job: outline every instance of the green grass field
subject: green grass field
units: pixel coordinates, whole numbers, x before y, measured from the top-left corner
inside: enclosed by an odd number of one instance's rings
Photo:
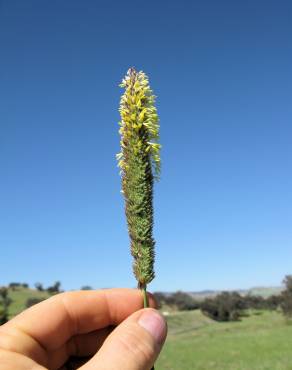
[[[281,313],[273,311],[251,312],[249,316],[245,317],[240,322],[218,323],[213,321],[202,315],[200,311],[196,311],[171,313],[167,318],[169,329],[168,338],[155,367],[156,370],[272,370],[292,370],[292,325],[286,322]],[[48,298],[48,293],[27,289],[21,289],[14,291],[10,290],[9,294],[13,301],[10,310],[11,317],[25,308],[25,304],[28,298]]]
[[[156,365],[157,370],[261,370],[292,370],[292,325],[287,324],[282,315],[276,312],[254,312],[249,316],[243,318],[241,322],[219,323],[209,320],[198,311],[173,314],[168,318],[169,330],[168,339]]]
[[[12,302],[9,308],[9,316],[10,318],[14,316],[26,308],[26,301],[30,298],[34,298],[45,299],[49,297],[49,294],[46,292],[40,292],[36,290],[23,288],[16,288],[15,290],[11,289],[9,289],[9,296],[12,300]]]

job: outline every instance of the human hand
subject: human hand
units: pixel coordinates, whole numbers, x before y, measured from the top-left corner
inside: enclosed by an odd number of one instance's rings
[[[90,360],[81,366],[79,370],[149,370],[155,361],[161,349],[167,334],[167,329],[165,321],[157,311],[152,308],[141,309],[141,291],[133,289],[106,289],[108,290],[67,292],[56,295],[26,310],[8,322],[0,327],[0,370],[47,370],[66,369],[66,363],[71,356],[81,357],[90,356]],[[154,307],[155,303],[150,295],[150,306]]]

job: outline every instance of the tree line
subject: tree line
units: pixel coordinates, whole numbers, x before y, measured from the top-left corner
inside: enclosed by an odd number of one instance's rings
[[[280,295],[272,295],[266,298],[259,295],[242,295],[237,292],[223,292],[213,297],[208,297],[202,300],[199,300],[184,292],[180,291],[170,294],[159,292],[153,294],[160,308],[166,305],[171,308],[177,310],[191,310],[200,309],[203,314],[217,321],[234,321],[239,320],[242,316],[246,315],[247,311],[251,309],[260,310],[280,310],[286,318],[292,318],[292,275],[287,275],[283,281],[284,288]],[[9,295],[9,289],[16,290],[23,288],[29,288],[29,285],[25,283],[12,282],[6,287],[0,287],[0,325],[8,321],[9,315],[9,307],[12,301]],[[41,292],[46,292],[50,295],[56,294],[62,292],[60,281],[56,281],[54,284],[45,288],[42,283],[36,283],[35,288]],[[27,308],[45,299],[45,298],[30,297],[26,302]],[[87,290],[93,289],[89,286],[85,286],[80,289]]]
[[[9,319],[9,307],[13,301],[9,295],[9,291],[17,291],[23,289],[29,289],[30,287],[28,283],[16,282],[11,282],[5,287],[0,287],[0,325],[6,323]],[[51,295],[57,294],[62,292],[61,285],[61,281],[56,281],[55,283],[46,287],[40,282],[35,283],[34,286],[35,289],[40,292],[46,293],[50,296]],[[45,294],[44,297],[29,297],[25,303],[25,307],[28,308],[46,299]],[[81,290],[92,290],[92,286],[86,285],[81,287]]]
[[[9,307],[12,302],[12,300],[9,295],[9,290],[16,291],[20,289],[28,289],[30,284],[18,282],[12,282],[6,287],[0,287],[0,325],[1,325],[7,322],[9,318]],[[36,290],[43,292],[47,292],[50,295],[56,294],[61,292],[61,283],[58,281],[51,285],[46,288],[45,289],[41,283],[36,283],[35,286]],[[32,297],[27,299],[25,306],[27,308],[44,300],[46,298],[38,298]]]
[[[187,310],[200,309],[204,315],[205,315],[216,321],[234,321],[239,320],[242,316],[246,315],[248,310],[281,310],[285,317],[292,318],[292,275],[287,275],[284,280],[284,290],[279,295],[272,295],[266,298],[259,295],[242,295],[237,292],[223,292],[213,297],[208,297],[202,300],[195,299],[189,294],[180,291],[170,294],[166,294],[161,292],[153,293],[160,308],[166,305],[175,310]]]

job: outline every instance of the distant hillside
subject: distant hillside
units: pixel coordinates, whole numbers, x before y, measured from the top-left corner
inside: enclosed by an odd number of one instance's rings
[[[49,293],[45,291],[41,292],[37,290],[33,289],[26,288],[20,287],[18,287],[14,289],[9,288],[9,297],[11,298],[12,302],[9,308],[9,316],[10,318],[14,316],[25,309],[27,300],[31,298],[45,299],[49,297]]]
[[[12,301],[9,311],[10,318],[14,316],[26,308],[26,304],[28,299],[33,298],[41,299],[45,299],[51,296],[46,290],[41,292],[37,290],[28,288],[18,287],[13,289],[9,288],[9,296]],[[252,295],[259,295],[265,298],[275,294],[275,295],[280,294],[282,287],[256,287],[246,290],[235,290],[239,293],[243,295],[251,294]],[[215,296],[221,292],[216,290],[203,290],[205,291],[193,292],[186,292],[194,298],[198,300],[202,300],[207,297],[211,297]],[[170,292],[164,294],[166,295],[171,294]]]
[[[282,287],[255,287],[246,291],[246,294],[257,295],[263,296],[264,297],[268,297],[272,295],[277,295],[281,293],[283,289]]]
[[[242,295],[257,295],[261,296],[265,298],[270,296],[272,295],[276,295],[280,294],[283,288],[281,287],[252,287],[254,288],[246,289],[247,290],[242,289],[232,290],[237,292]],[[223,291],[217,290],[203,290],[205,291],[192,292],[188,292],[191,296],[199,300],[205,299],[207,297],[213,297],[221,293]]]

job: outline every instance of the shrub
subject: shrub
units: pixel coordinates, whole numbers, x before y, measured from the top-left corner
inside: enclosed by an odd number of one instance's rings
[[[281,294],[277,295],[273,295],[267,298],[266,299],[266,305],[267,309],[274,310],[278,309],[281,305],[283,301],[283,298]]]
[[[213,298],[208,298],[204,300],[201,304],[201,309],[202,313],[211,318],[217,321],[234,321],[239,320],[247,306],[246,305],[243,298],[238,293],[234,292],[222,292],[222,293]]]
[[[248,295],[244,297],[241,298],[243,299],[245,303],[247,308],[259,310],[262,309],[266,309],[267,307],[267,303],[265,299],[261,296],[257,295]]]
[[[177,291],[177,292],[171,295],[167,300],[168,303],[172,305],[175,305],[178,310],[193,310],[199,308],[199,303],[194,300],[190,295],[181,291]]]
[[[0,290],[0,326],[8,321],[8,308],[12,301],[8,295],[8,289],[5,287],[1,287]]]
[[[181,291],[177,291],[177,292],[171,294],[167,294],[160,292],[158,292],[154,293],[154,297],[158,305],[160,309],[164,303],[175,308],[179,310],[191,310],[199,308],[199,303],[193,298],[188,294]]]
[[[153,293],[153,295],[157,304],[158,308],[161,308],[163,304],[165,304],[167,299],[166,295],[164,293],[160,292],[157,292]]]
[[[9,284],[9,288],[13,289],[11,290],[16,290],[17,287],[18,289],[21,285],[21,283],[16,282],[12,282]]]
[[[9,284],[9,288],[13,289],[11,290],[16,290],[16,288],[20,288],[20,287],[24,288],[28,288],[29,286],[29,284],[25,283],[16,282],[12,282]]]
[[[82,285],[81,290],[93,290],[93,288],[91,286],[87,285],[83,286]]]
[[[287,318],[291,318],[292,316],[292,275],[287,275],[284,280],[283,282],[285,286],[285,290],[282,292],[281,297],[282,299],[281,306],[283,313]]]
[[[45,299],[43,298],[28,298],[25,305],[26,307],[27,308],[28,308],[34,305],[39,303]]]
[[[61,284],[58,280],[56,283],[55,281],[55,284],[47,288],[47,292],[53,294],[58,293],[60,292],[60,288]]]
[[[39,291],[44,291],[43,285],[41,283],[37,282],[36,284],[35,282],[35,288]]]

